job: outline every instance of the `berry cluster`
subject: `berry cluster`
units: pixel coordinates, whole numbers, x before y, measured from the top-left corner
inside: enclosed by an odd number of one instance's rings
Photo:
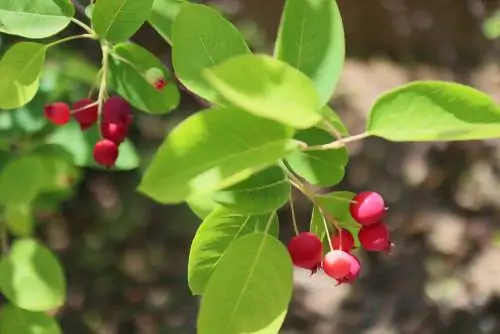
[[[361,264],[359,260],[352,252],[355,248],[355,241],[353,236],[347,229],[341,229],[331,237],[330,250],[324,255],[322,242],[315,234],[308,232],[303,232],[292,238],[288,245],[288,250],[294,265],[298,267],[310,270],[312,274],[322,268],[327,275],[335,279],[338,284],[351,283],[359,276],[361,269]],[[390,234],[387,225],[382,222],[385,215],[386,209],[384,200],[380,194],[368,191],[357,194],[354,198],[349,208],[352,218],[359,223],[361,227],[357,235],[361,247],[368,251],[389,253],[393,244],[390,240]]]
[[[133,120],[132,111],[130,106],[125,100],[118,96],[112,96],[103,103],[101,119],[100,120],[100,131],[102,139],[95,144],[93,151],[93,156],[96,163],[105,167],[110,168],[114,166],[119,154],[119,146],[126,138]],[[45,106],[44,112],[47,119],[55,125],[64,125],[68,123],[72,116],[78,123],[82,131],[89,129],[98,122],[99,118],[98,107],[98,102],[86,98],[75,102],[73,105],[73,111],[65,102],[56,102]]]

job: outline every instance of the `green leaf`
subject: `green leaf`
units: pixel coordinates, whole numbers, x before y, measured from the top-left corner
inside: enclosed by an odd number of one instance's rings
[[[181,8],[182,4],[187,2],[184,0],[155,0],[149,18],[149,22],[152,26],[168,43],[172,45],[172,30],[175,19]]]
[[[291,168],[300,176],[307,180],[311,184],[319,186],[333,186],[339,183],[344,178],[345,172],[345,167],[348,161],[348,154],[346,148],[342,148],[325,150],[309,151],[297,151],[287,156],[286,161]],[[296,133],[295,138],[310,145],[319,145],[326,144],[334,140],[331,135],[323,130],[316,128],[309,129],[300,131]]]
[[[17,237],[27,237],[32,235],[34,230],[34,225],[33,214],[31,209],[31,205],[23,204],[18,205],[10,205],[6,206],[5,211],[5,221],[8,228],[11,233]]]
[[[258,231],[264,232],[267,225],[278,226],[277,216],[274,212],[264,215],[247,215],[235,212],[229,209],[220,207],[214,210],[201,224],[192,242],[189,256],[188,267],[188,283],[193,294],[198,295],[202,295],[211,275],[230,245],[236,240],[244,235],[254,233]]]
[[[19,42],[12,46],[4,55],[0,62],[0,108],[5,109],[12,109],[20,107],[32,100],[38,89],[47,47],[42,44],[30,42]]]
[[[320,96],[321,103],[325,105],[331,98],[340,77],[345,57],[345,40],[342,19],[336,0],[287,0],[284,9],[275,48],[275,56],[303,72],[313,81]]]
[[[115,46],[113,50],[117,55],[126,61],[115,60],[110,62],[110,80],[119,95],[126,99],[131,104],[136,108],[149,113],[156,114],[163,114],[171,111],[179,105],[180,96],[177,87],[173,81],[169,82],[160,92],[146,81],[145,74],[149,68],[158,68],[163,72],[166,79],[168,80],[170,75],[166,67],[155,56],[145,49],[138,45],[133,43],[123,43]]]
[[[244,54],[250,54],[250,50],[239,31],[217,11],[205,5],[184,3],[175,19],[173,29],[173,42],[172,59],[175,72],[181,82],[191,91],[209,101],[217,101],[218,95],[201,74],[203,70],[218,64],[234,56]]]
[[[62,147],[70,153],[73,157],[75,165],[81,167],[91,167],[95,169],[109,170],[96,164],[93,158],[92,152],[95,144],[100,138],[97,127],[93,127],[84,132],[81,131],[77,122],[72,119],[69,123],[62,127],[56,128],[54,132],[46,139],[46,143],[51,144],[56,144]],[[114,168],[110,170],[129,170],[137,168],[140,162],[138,153],[132,142],[127,138],[119,147],[119,155]]]
[[[381,96],[372,108],[367,125],[367,133],[393,141],[454,141],[487,139],[500,137],[500,107],[489,95],[470,87],[456,83],[433,81],[418,81],[395,89]]]
[[[5,305],[0,311],[0,333],[25,334],[60,334],[63,332],[55,320],[44,313],[40,312],[32,312],[23,310],[12,305]]]
[[[97,0],[92,13],[92,25],[97,34],[101,37],[111,42],[122,42],[126,40],[136,33],[149,17],[154,0]]]
[[[327,105],[323,109],[323,119],[315,126],[326,131],[330,133],[332,128],[336,129],[340,135],[344,136],[348,136],[350,135],[347,128],[340,117],[331,107]]]
[[[491,40],[497,39],[500,35],[500,10],[497,10],[491,14],[483,23],[483,32],[486,38],[490,39]]]
[[[0,203],[7,205],[19,205],[28,204],[33,200],[34,200],[40,191],[43,183],[43,175],[42,164],[39,158],[27,156],[12,160],[6,165],[0,174]]]
[[[290,196],[291,186],[282,169],[275,165],[256,174],[245,180],[230,187],[217,192],[212,195],[213,199],[220,204],[235,211],[250,214],[264,214],[278,209],[285,205]]]
[[[291,139],[294,133],[292,129],[278,123],[251,115],[235,108],[215,108],[203,111],[191,116],[178,125],[169,135],[159,149],[145,173],[138,190],[161,203],[179,203],[192,196],[202,196],[235,184],[248,178],[254,173],[274,164],[289,153],[298,148],[297,144]]]
[[[206,195],[196,196],[186,199],[186,203],[194,214],[203,220],[214,210],[221,206],[216,202],[211,197]]]
[[[88,17],[86,18],[92,19],[92,15],[95,5],[95,3],[92,3],[86,7],[85,8],[85,15]]]
[[[244,55],[234,57],[217,66],[205,71],[206,78],[219,93],[231,103],[255,115],[271,119],[296,128],[303,129],[313,126],[322,119],[322,111],[319,99],[314,86],[308,77],[284,62],[262,54],[258,55]]]
[[[74,8],[70,0],[4,0],[0,2],[0,32],[20,36],[27,38],[36,39],[45,38],[54,35],[65,28],[70,22],[75,13]]]
[[[4,257],[0,263],[0,285],[2,292],[7,298],[12,303],[20,308],[31,311],[46,311],[54,309],[63,305],[66,297],[66,281],[60,264],[58,260],[51,251],[34,239],[25,238],[27,239],[18,239],[13,242],[11,251],[8,255]]]
[[[293,282],[293,268],[291,260],[286,248],[279,240],[261,233],[255,233],[238,238],[228,249],[217,265],[206,287],[201,302],[197,325],[199,334],[231,333],[278,333],[286,315],[288,306],[292,296]]]
[[[349,206],[355,195],[354,193],[345,191],[330,192],[332,193],[316,196],[317,202],[323,207],[326,212],[338,222],[341,227],[350,231],[354,238],[357,247],[359,247],[359,241],[357,237],[360,228],[360,224],[355,221],[352,217],[349,210]],[[312,227],[312,221],[311,224]]]

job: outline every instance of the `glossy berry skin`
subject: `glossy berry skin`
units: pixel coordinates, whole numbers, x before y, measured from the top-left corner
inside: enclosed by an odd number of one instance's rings
[[[353,199],[353,201],[350,205],[350,212],[353,219],[363,226],[367,226],[378,223],[385,215],[386,210],[384,200],[381,195],[375,192],[368,191],[357,194]]]
[[[130,126],[133,120],[132,111],[129,103],[122,98],[118,96],[112,96],[106,100],[103,106],[103,122],[116,123],[121,123],[125,125]]]
[[[81,129],[85,130],[89,128],[97,122],[98,116],[98,105],[87,107],[85,107],[96,102],[92,100],[87,98],[85,98],[75,102],[73,105],[73,111],[74,111],[73,115],[75,119],[79,124]]]
[[[342,250],[346,252],[350,252],[354,247],[354,239],[352,235],[349,231],[345,229],[341,229],[339,233],[331,237],[332,244],[332,248]]]
[[[350,269],[348,274],[342,278],[337,280],[337,285],[343,284],[345,283],[349,284],[355,281],[358,277],[361,271],[361,264],[359,260],[355,255],[351,254],[348,254],[351,256],[350,263]]]
[[[102,166],[109,168],[113,167],[118,157],[118,147],[112,140],[104,139],[97,142],[94,147],[93,154],[94,159],[96,163]]]
[[[352,256],[348,253],[341,250],[330,250],[325,256],[323,260],[323,269],[326,274],[331,277],[337,280],[341,280],[349,274],[351,268]]]
[[[71,118],[71,112],[69,107],[66,103],[60,102],[55,102],[44,107],[44,113],[46,118],[51,122],[56,125],[63,125],[69,122]]]
[[[104,138],[113,141],[114,143],[118,145],[124,141],[128,133],[128,126],[122,123],[118,123],[102,122],[101,125],[101,133],[103,137]]]
[[[374,225],[366,226],[362,227],[358,234],[358,238],[362,247],[368,251],[378,252],[381,251],[389,252],[392,246],[390,239],[390,233],[386,224],[380,222]]]
[[[158,90],[162,90],[167,84],[167,82],[162,71],[158,68],[150,68],[146,73],[145,77],[149,84],[153,86],[154,88]]]
[[[311,270],[314,274],[321,266],[321,263],[323,251],[323,246],[321,241],[315,234],[308,232],[303,232],[292,238],[288,245],[288,250],[294,265],[298,267]]]

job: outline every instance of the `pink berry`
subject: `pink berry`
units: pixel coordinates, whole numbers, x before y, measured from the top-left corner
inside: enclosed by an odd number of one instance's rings
[[[386,209],[384,200],[381,195],[375,192],[366,191],[358,194],[353,198],[353,201],[350,205],[350,212],[354,220],[355,220],[362,225],[367,226],[374,224],[378,222],[384,217]]]
[[[94,105],[89,107],[85,107],[96,102],[88,98],[84,98],[75,102],[73,105],[74,115],[75,120],[79,123],[81,130],[85,130],[89,128],[97,121],[98,117],[98,106]]]
[[[132,123],[133,116],[132,115],[132,111],[130,105],[122,98],[118,96],[113,96],[105,101],[103,108],[103,121],[111,123],[122,123],[128,126]]]
[[[118,145],[125,140],[126,137],[128,133],[128,126],[122,123],[115,123],[107,122],[103,121],[101,124],[101,133],[104,138],[112,141],[116,144]]]
[[[94,147],[93,154],[94,159],[97,164],[110,168],[113,167],[118,157],[118,147],[112,140],[104,139],[97,142]]]
[[[361,269],[361,264],[359,260],[355,255],[351,254],[348,254],[351,256],[350,263],[350,270],[348,274],[342,278],[337,280],[338,284],[339,285],[345,283],[349,284],[355,281],[358,277],[360,273]]]
[[[71,117],[70,107],[65,103],[61,102],[56,102],[45,106],[44,111],[45,116],[48,120],[54,124],[59,125],[63,125],[69,122]]]
[[[158,90],[162,90],[167,84],[167,82],[163,73],[159,68],[150,68],[146,73],[145,75],[147,82]]]
[[[291,239],[288,245],[288,250],[294,265],[301,268],[308,269],[312,271],[312,273],[316,272],[321,266],[322,255],[323,251],[323,246],[321,241],[315,234],[308,232],[303,232]]]
[[[363,248],[369,251],[382,251],[389,252],[392,246],[390,239],[390,234],[387,225],[381,222],[376,224],[368,226],[363,226],[360,230],[358,234],[358,238]]]
[[[323,269],[326,274],[331,277],[337,280],[341,280],[349,274],[351,266],[352,256],[348,253],[341,250],[330,250],[325,256],[323,260]]]
[[[349,231],[345,229],[341,229],[339,234],[333,235],[331,240],[332,242],[332,248],[342,250],[346,252],[350,252],[353,249],[354,245],[354,239],[352,235]]]

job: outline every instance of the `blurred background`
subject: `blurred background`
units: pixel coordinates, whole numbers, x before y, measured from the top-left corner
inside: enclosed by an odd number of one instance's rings
[[[307,272],[297,271],[294,300],[281,333],[340,334],[475,334],[500,333],[500,143],[496,141],[448,143],[394,144],[378,139],[369,139],[348,146],[351,158],[345,179],[336,189],[349,191],[374,190],[384,194],[390,208],[387,220],[397,246],[390,256],[357,252],[363,264],[361,277],[352,285],[334,286],[334,282],[320,274],[309,279]],[[161,206],[135,192],[142,170],[167,133],[182,119],[201,108],[198,102],[183,92],[181,106],[171,114],[159,117],[136,113],[136,124],[131,136],[141,160],[141,168],[126,171],[106,172],[94,169],[81,169],[76,188],[37,212],[37,233],[56,251],[64,264],[69,284],[69,296],[66,306],[57,313],[65,334],[195,334],[198,299],[190,295],[187,284],[187,262],[190,243],[200,221],[186,206]],[[412,80],[429,79],[450,80],[471,85],[484,91],[500,102],[500,44],[487,38],[483,29],[484,20],[500,7],[500,0],[339,0],[346,30],[347,58],[341,81],[331,102],[353,134],[362,132],[369,107],[381,93]],[[91,41],[76,41],[57,47],[49,56],[41,92],[27,108],[27,115],[41,115],[41,105],[56,96],[69,102],[85,96],[100,61],[99,46]],[[217,7],[240,28],[254,51],[271,53],[283,5],[283,0],[215,0],[205,2]],[[145,26],[132,38],[171,66],[169,47],[151,27]],[[0,129],[5,139],[17,121],[24,128],[34,120],[24,116],[8,121],[0,111]],[[308,228],[311,206],[297,193],[296,204],[302,230]],[[281,238],[286,242],[292,234],[289,210],[284,207],[280,214]],[[1,53],[17,39],[2,35]],[[80,33],[80,29],[73,25],[61,35]]]

